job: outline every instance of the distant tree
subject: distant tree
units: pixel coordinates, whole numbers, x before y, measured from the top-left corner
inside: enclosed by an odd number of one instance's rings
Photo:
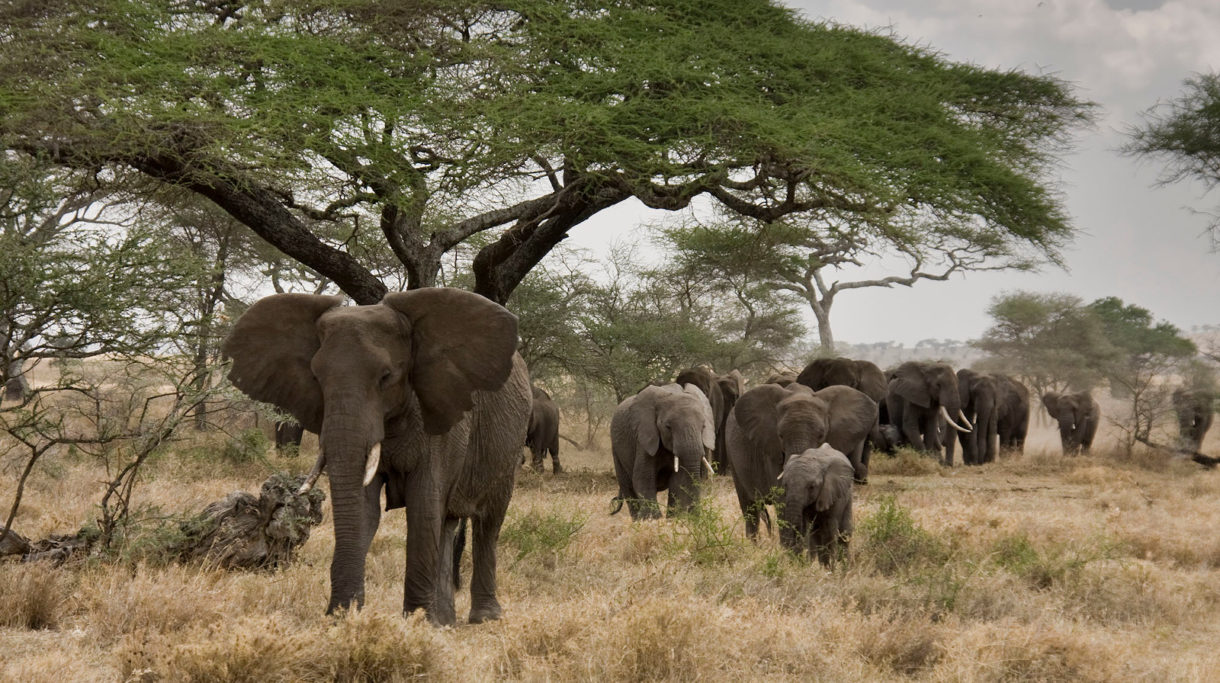
[[[1060,224],[1053,229],[1024,231],[971,230],[957,221],[908,218],[909,225],[899,230],[900,220],[893,220],[886,229],[879,229],[845,211],[826,211],[814,216],[764,223],[726,215],[720,222],[662,229],[661,237],[680,266],[714,280],[752,283],[754,287],[792,294],[806,305],[817,321],[821,355],[836,355],[835,341],[831,323],[831,311],[840,294],[857,289],[872,288],[911,287],[919,281],[945,281],[955,274],[997,270],[1032,270],[1040,261],[1059,262],[1058,246],[1067,230]],[[887,260],[905,262],[903,273],[871,278],[860,274],[840,276]]]
[[[1092,388],[1105,379],[1107,369],[1116,357],[1116,351],[1107,339],[1105,327],[1095,314],[1076,296],[1063,293],[1039,293],[1020,291],[995,296],[987,310],[994,323],[972,344],[990,356],[979,363],[981,368],[1014,376],[1024,382],[1037,397],[1048,391],[1069,389],[1084,390]]]
[[[1066,132],[1089,117],[1090,105],[1076,99],[1066,83],[1051,77],[950,62],[937,52],[879,33],[805,20],[770,0],[587,3],[583,0],[411,3],[353,0],[288,3],[85,0],[73,3],[7,3],[0,10],[0,147],[49,157],[66,168],[141,174],[154,192],[171,185],[211,200],[280,251],[328,279],[361,304],[379,301],[388,285],[368,264],[363,246],[405,271],[408,287],[435,284],[445,255],[475,234],[493,233],[473,261],[473,290],[501,302],[569,231],[603,210],[634,197],[651,208],[680,211],[700,199],[766,224],[790,216],[845,212],[877,234],[902,229],[912,214],[983,234],[1012,234],[1051,245],[1068,234],[1067,220],[1047,178]]]
[[[1130,139],[1124,147],[1125,152],[1135,156],[1159,159],[1166,164],[1160,181],[1166,185],[1188,179],[1200,180],[1210,192],[1220,183],[1220,73],[1213,72],[1194,75],[1184,81],[1184,93],[1173,99],[1159,104],[1144,112],[1144,124],[1128,129]],[[1208,227],[1215,245],[1220,244],[1220,212],[1213,213]]]
[[[1155,322],[1148,309],[1126,304],[1113,296],[1091,302],[1087,308],[1102,324],[1105,337],[1117,352],[1105,370],[1113,397],[1127,400],[1127,413],[1112,421],[1124,435],[1123,445],[1129,451],[1136,442],[1150,443],[1155,426],[1170,413],[1169,399],[1174,387],[1166,380],[1173,370],[1196,355],[1197,348],[1190,340],[1183,337],[1175,326],[1166,322]]]

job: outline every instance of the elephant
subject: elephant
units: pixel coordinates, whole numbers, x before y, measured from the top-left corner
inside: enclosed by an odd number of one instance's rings
[[[1180,437],[1180,446],[1195,452],[1200,451],[1203,440],[1213,421],[1215,394],[1205,390],[1192,390],[1180,388],[1174,391],[1172,397],[1173,405],[1178,418]]]
[[[785,387],[797,381],[797,377],[796,373],[787,371],[773,374],[764,382],[767,384],[774,384]]]
[[[221,349],[232,362],[229,380],[253,399],[274,403],[320,437],[319,456],[301,491],[311,489],[324,469],[328,473],[333,511],[335,546],[330,568],[330,596],[327,613],[364,604],[366,556],[380,521],[380,495],[385,489],[386,511],[405,507],[407,526],[403,614],[422,608],[434,625],[454,625],[454,538],[461,518],[470,518],[473,529],[470,624],[499,618],[502,610],[496,596],[496,544],[511,494],[528,423],[531,399],[528,370],[517,352],[517,318],[502,306],[470,292],[442,287],[387,293],[377,305],[342,306],[342,297],[301,294],[278,294],[262,298],[239,317]]]
[[[994,374],[998,381],[997,414],[997,432],[1000,451],[1008,450],[1022,453],[1028,430],[1030,416],[1030,394],[1028,389],[1020,382],[1006,375]]]
[[[616,514],[626,500],[632,519],[660,517],[657,499],[657,491],[668,490],[668,508],[671,513],[689,511],[698,500],[699,490],[696,482],[703,468],[712,469],[705,456],[715,445],[714,414],[706,397],[695,384],[649,386],[620,403],[612,417],[610,430],[613,460],[620,493],[613,500],[616,505],[610,514]]]
[[[718,473],[724,474],[726,470],[723,441],[723,423],[727,415],[725,411],[725,403],[722,388],[715,373],[705,366],[697,366],[681,371],[674,382],[680,386],[692,384],[699,388],[707,399],[712,409],[715,434],[715,446],[709,460],[713,464],[712,471],[706,474]]]
[[[807,547],[810,557],[816,556],[823,566],[831,566],[839,553],[845,553],[853,530],[852,515],[852,466],[846,455],[827,444],[822,444],[819,448],[806,450],[791,456],[785,464],[779,478],[785,490],[780,535],[782,545],[800,556]]]
[[[878,425],[871,431],[861,459],[867,466],[873,449],[892,450],[891,441],[880,432],[880,426],[888,422],[887,410],[884,405],[888,384],[886,377],[877,365],[869,361],[844,358],[819,358],[809,362],[798,376],[796,381],[817,391],[828,386],[841,385],[852,387],[861,391],[879,404]]]
[[[303,437],[304,429],[301,424],[293,420],[283,420],[275,422],[274,433],[274,443],[277,451],[283,450],[290,446],[294,446],[299,448]]]
[[[1100,408],[1089,392],[1081,392],[1070,394],[1062,394],[1054,392],[1048,392],[1042,396],[1042,402],[1052,417],[1058,421],[1062,446],[1065,456],[1088,452],[1095,436],[1100,420]]]
[[[969,432],[973,428],[961,411],[962,406],[957,377],[948,364],[908,360],[889,373],[886,403],[890,422],[899,429],[900,445],[909,445],[918,450],[939,454],[943,445],[939,420],[944,419],[945,423],[960,432]],[[955,423],[953,415],[963,420],[964,424]]]
[[[530,449],[532,456],[531,465],[537,471],[541,471],[545,455],[549,452],[552,462],[553,473],[558,474],[563,471],[559,459],[559,410],[547,392],[536,386],[532,386],[532,404],[525,444]]]
[[[997,377],[967,369],[960,369],[957,373],[958,389],[963,417],[973,425],[971,432],[956,432],[962,447],[962,462],[966,465],[979,465],[995,461],[998,444],[998,421],[1000,381]],[[945,453],[945,464],[952,466],[954,459],[954,440],[951,434],[946,434]]]
[[[745,520],[746,534],[752,539],[756,537],[760,517],[770,526],[764,505],[778,503],[782,498],[777,489],[777,480],[787,458],[825,443],[847,455],[856,481],[867,479],[867,470],[859,460],[864,442],[877,419],[877,404],[861,391],[843,386],[831,386],[816,392],[797,382],[785,387],[766,383],[748,391],[739,399],[726,425],[726,442],[736,493]]]

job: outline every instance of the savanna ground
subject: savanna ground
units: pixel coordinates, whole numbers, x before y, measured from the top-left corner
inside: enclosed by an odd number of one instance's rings
[[[1220,665],[1220,505],[1220,472],[1152,453],[1123,459],[1102,438],[1090,457],[1064,459],[1048,426],[1034,432],[1025,455],[980,468],[942,468],[912,454],[876,459],[870,485],[856,488],[856,533],[847,563],[832,571],[787,556],[773,535],[754,545],[746,541],[730,480],[721,477],[708,484],[700,513],[683,519],[633,524],[625,514],[607,515],[616,490],[608,446],[583,453],[566,447],[563,476],[522,471],[501,540],[499,577],[504,619],[495,623],[434,630],[419,617],[401,617],[405,522],[400,511],[386,516],[369,555],[365,610],[343,618],[324,618],[332,538],[328,515],[289,568],[273,572],[230,572],[144,560],[136,551],[120,562],[87,561],[56,570],[40,564],[0,563],[0,679],[27,681],[150,680],[727,680],[1213,680]],[[194,511],[236,489],[253,490],[273,470],[306,471],[317,443],[306,440],[303,456],[237,463],[217,457],[221,446],[201,438],[153,461],[137,494],[145,510]],[[42,463],[22,506],[16,528],[31,538],[74,530],[91,517],[104,471],[65,452]],[[468,610],[468,593],[459,593],[459,619]],[[1219,441],[1213,433],[1203,451],[1215,452]]]

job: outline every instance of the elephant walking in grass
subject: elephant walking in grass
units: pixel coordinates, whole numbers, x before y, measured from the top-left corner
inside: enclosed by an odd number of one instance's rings
[[[777,479],[789,457],[826,444],[846,455],[856,481],[868,476],[859,459],[864,442],[877,418],[877,404],[860,391],[844,386],[832,386],[816,392],[797,382],[785,387],[773,384],[764,384],[745,393],[738,401],[726,425],[726,442],[736,492],[745,522],[746,535],[752,539],[756,537],[760,519],[771,525],[764,506],[783,501],[783,483]]]
[[[559,459],[559,410],[547,392],[535,386],[532,389],[532,404],[525,444],[532,454],[531,465],[535,471],[541,471],[545,457],[549,452],[554,475],[563,472]]]
[[[610,430],[614,465],[619,491],[612,514],[617,513],[625,500],[632,519],[660,517],[660,509],[657,503],[657,491],[668,490],[668,508],[670,513],[688,511],[698,501],[699,491],[697,481],[703,468],[712,469],[705,456],[715,445],[714,417],[708,400],[697,386],[670,384],[662,386],[649,386],[620,403],[612,417]]]
[[[1029,426],[1031,402],[1029,390],[1020,382],[1006,375],[994,374],[998,381],[997,388],[997,432],[1000,450],[1022,453]]]
[[[1181,447],[1196,452],[1200,451],[1202,443],[1213,421],[1215,397],[1214,393],[1204,390],[1191,390],[1180,388],[1174,391],[1172,398],[1174,408],[1178,418]]]
[[[909,445],[917,450],[933,453],[939,457],[948,440],[947,433],[943,439],[941,421],[960,432],[971,432],[972,426],[963,414],[957,375],[948,364],[917,361],[907,361],[890,373],[886,401],[890,421],[899,429],[900,445]]]
[[[1065,455],[1075,455],[1079,453],[1088,453],[1099,425],[1100,417],[1100,408],[1089,392],[1081,392],[1070,394],[1062,394],[1048,391],[1042,398],[1043,403],[1050,415],[1058,421],[1063,451]]]
[[[781,544],[800,556],[806,549],[811,557],[816,556],[824,566],[831,566],[839,554],[845,554],[853,530],[852,513],[852,466],[845,455],[828,444],[816,448],[792,455],[784,466],[780,478],[785,491],[780,532]]]
[[[238,319],[222,350],[233,362],[229,377],[237,387],[253,398],[275,404],[319,436],[319,457],[302,491],[312,486],[324,469],[329,476],[336,542],[330,569],[330,597],[327,612],[360,606],[364,602],[366,557],[380,520],[380,496],[384,488],[387,510],[405,507],[407,520],[404,614],[422,608],[435,625],[455,624],[454,539],[460,518],[470,517],[473,529],[470,623],[499,618],[502,610],[496,596],[496,544],[512,491],[530,413],[531,397],[528,372],[517,350],[517,319],[508,310],[480,296],[456,289],[430,288],[388,294],[376,305],[343,306],[341,297],[282,293],[259,300]]]

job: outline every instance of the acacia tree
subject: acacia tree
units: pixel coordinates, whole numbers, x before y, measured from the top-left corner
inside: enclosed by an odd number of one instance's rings
[[[408,287],[434,284],[443,255],[475,234],[497,231],[473,260],[474,290],[501,303],[569,230],[606,208],[633,197],[652,208],[678,211],[702,196],[736,214],[769,223],[791,215],[845,212],[881,231],[910,211],[956,225],[1052,240],[1068,230],[1058,199],[1045,182],[1059,140],[1088,110],[1059,79],[956,63],[892,37],[803,19],[767,0],[593,3],[583,0],[399,3],[368,1],[167,3],[146,0],[88,0],[7,4],[0,11],[0,138],[5,148],[43,155],[67,167],[132,169],[159,184],[173,184],[213,201],[277,249],[326,277],[361,304],[379,301],[387,286],[350,247],[375,242],[405,269]]]
[[[1104,380],[1107,368],[1115,361],[1116,353],[1100,320],[1077,296],[1063,293],[1040,293],[1020,291],[995,296],[987,310],[994,322],[973,345],[990,355],[979,364],[982,369],[1012,375],[1028,385],[1036,397],[1051,391],[1091,389]]]
[[[661,240],[673,251],[680,268],[719,283],[737,294],[745,284],[790,293],[806,304],[817,321],[821,355],[835,355],[835,344],[831,321],[832,308],[839,295],[850,290],[875,287],[912,286],[920,280],[946,281],[955,273],[1009,269],[1030,270],[1038,260],[1023,247],[1031,246],[1043,259],[1058,262],[1059,235],[1034,232],[1035,238],[999,231],[963,231],[959,225],[924,222],[901,230],[892,225],[880,231],[848,215],[802,221],[788,220],[762,224],[747,220],[731,220],[662,229]],[[834,274],[880,261],[887,256],[896,256],[906,264],[905,274],[834,280]]]
[[[1184,92],[1178,97],[1158,105],[1145,112],[1143,124],[1128,129],[1130,139],[1124,148],[1125,152],[1135,156],[1159,159],[1166,163],[1160,182],[1167,184],[1191,178],[1203,182],[1209,192],[1220,183],[1220,72],[1193,75],[1184,82]],[[1214,244],[1220,244],[1220,211],[1212,215],[1209,228]]]

